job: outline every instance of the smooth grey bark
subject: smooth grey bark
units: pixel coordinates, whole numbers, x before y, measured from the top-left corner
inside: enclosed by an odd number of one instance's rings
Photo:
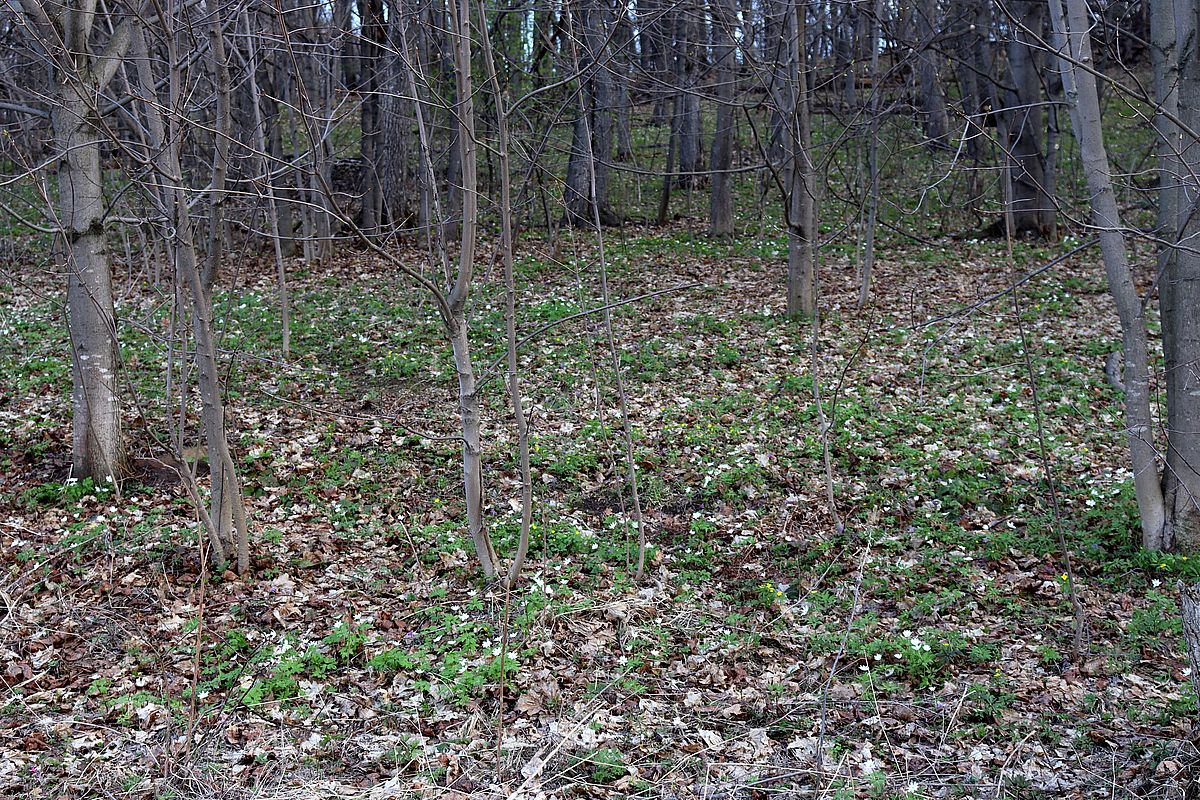
[[[463,439],[463,473],[469,532],[486,579],[493,579],[498,575],[500,564],[485,525],[483,509],[481,406],[468,338],[467,303],[474,273],[474,258],[478,208],[477,173],[477,147],[475,130],[470,20],[470,7],[467,0],[450,0],[450,43],[453,50],[456,91],[455,114],[460,132],[457,138],[462,170],[462,205],[461,234],[458,273],[448,298],[450,339],[458,377],[460,410]]]
[[[1011,195],[1009,206],[1014,235],[1052,236],[1056,224],[1055,199],[1047,194],[1043,145],[1044,112],[1042,94],[1042,49],[1038,43],[1043,33],[1045,4],[1040,0],[1013,0],[1011,10],[1018,23],[1007,48],[1010,85],[1004,96],[1007,137],[1004,141],[1010,159]]]
[[[986,123],[988,102],[992,93],[988,86],[991,81],[992,68],[991,49],[983,34],[989,27],[987,6],[979,0],[965,0],[957,6],[959,14],[955,27],[960,31],[955,43],[956,82],[959,88],[959,100],[964,121],[964,148],[967,159],[967,208],[977,219],[981,217],[980,209],[984,194],[983,171],[984,146],[987,139]]]
[[[628,163],[635,160],[631,118],[632,103],[630,88],[630,56],[633,51],[634,38],[628,10],[624,9],[618,12],[614,45],[616,52],[613,62],[616,67],[613,71],[614,121],[617,160]]]
[[[1121,324],[1125,356],[1125,421],[1141,524],[1143,546],[1154,551],[1165,546],[1165,508],[1158,472],[1157,453],[1154,444],[1149,388],[1149,365],[1145,308],[1137,292],[1128,260],[1101,125],[1099,100],[1094,75],[1075,66],[1075,62],[1088,67],[1093,64],[1090,42],[1090,21],[1085,0],[1065,0],[1065,15],[1061,0],[1049,0],[1055,45],[1059,52],[1064,90],[1069,106],[1091,200],[1091,224],[1098,234],[1109,287]]]
[[[56,153],[59,193],[57,214],[67,277],[67,317],[71,346],[72,400],[72,476],[77,479],[90,478],[98,483],[120,481],[126,469],[126,454],[122,436],[119,373],[120,365],[111,269],[105,241],[103,183],[100,147],[101,135],[96,107],[131,44],[131,25],[127,20],[115,29],[102,53],[93,57],[89,43],[96,16],[91,6],[47,6],[38,0],[21,0],[26,23],[55,64],[56,82],[50,115]]]
[[[421,217],[421,186],[419,148],[415,134],[415,117],[413,113],[413,100],[405,96],[404,88],[406,71],[401,57],[402,20],[405,15],[416,15],[419,11],[413,3],[394,0],[390,4],[388,25],[389,43],[381,68],[384,94],[381,100],[381,119],[383,152],[380,159],[384,206],[388,218],[394,227],[409,227],[413,221]]]
[[[333,156],[331,136],[324,133],[314,136],[311,129],[304,125],[309,142],[310,168],[308,184],[308,198],[313,221],[313,235],[315,239],[314,257],[323,264],[332,254],[332,237],[333,225],[328,200],[320,187],[330,182]],[[314,12],[314,27],[317,31],[318,45],[304,63],[302,104],[315,109],[322,119],[333,119],[335,115],[334,105],[337,56],[333,40],[336,33],[316,20]]]
[[[657,222],[659,226],[665,225],[668,221],[671,192],[675,182],[675,174],[674,165],[677,161],[678,139],[678,122],[682,116],[678,113],[673,113],[670,118],[670,128],[668,136],[668,145],[660,192]],[[682,96],[676,92],[674,105],[678,107],[682,101]]]
[[[1190,136],[1177,136],[1172,131],[1168,143],[1179,146],[1179,158],[1170,157],[1168,164],[1178,171],[1176,196],[1168,202],[1174,206],[1178,247],[1167,260],[1168,316],[1162,324],[1169,344],[1166,372],[1169,396],[1167,472],[1170,476],[1167,513],[1167,545],[1186,552],[1200,552],[1200,253],[1200,142]],[[1192,132],[1200,128],[1200,60],[1197,39],[1199,14],[1193,0],[1174,0],[1178,72],[1177,117]]]
[[[1180,596],[1179,600],[1183,632],[1191,671],[1191,679],[1193,691],[1196,695],[1196,700],[1200,703],[1200,584],[1196,583],[1186,585],[1180,580],[1177,585]]]
[[[280,53],[269,53],[262,63],[269,74],[269,94],[260,96],[263,102],[259,105],[257,114],[265,113],[265,123],[270,149],[270,168],[272,172],[279,171],[283,175],[282,168],[290,159],[284,152],[285,131],[294,141],[295,130],[287,130],[288,102],[292,80],[290,67]],[[271,214],[279,243],[280,252],[287,257],[293,257],[298,250],[294,193],[287,180],[268,178],[266,182],[276,200]],[[253,91],[258,93],[258,88],[254,85]]]
[[[734,221],[731,171],[733,159],[733,98],[737,73],[732,32],[736,22],[736,8],[733,0],[710,0],[710,12],[713,22],[714,57],[717,86],[716,97],[717,103],[715,128],[711,156],[712,175],[709,226],[710,236],[727,237],[734,235]]]
[[[516,329],[516,294],[512,216],[509,115],[506,96],[501,87],[491,49],[486,25],[480,25],[482,58],[495,103],[499,168],[500,198],[499,211],[501,226],[501,257],[503,262],[505,286],[506,380],[517,433],[521,482],[521,523],[517,549],[507,572],[506,585],[510,588],[515,585],[528,552],[532,515],[532,485],[528,425],[523,405],[518,364],[518,345]],[[484,0],[479,0],[477,9],[481,20],[485,18]]]
[[[180,96],[185,88],[173,30],[165,30],[169,95],[165,103],[159,101],[144,32],[140,29],[134,33],[134,53],[143,101],[142,110],[150,136],[157,179],[149,192],[160,201],[164,218],[168,221],[167,245],[176,267],[176,286],[188,288],[191,306],[197,380],[211,481],[211,508],[208,514],[214,539],[211,557],[217,564],[234,558],[239,574],[246,575],[249,570],[248,525],[236,469],[229,450],[222,385],[217,363],[211,299],[203,280],[180,155],[187,128],[174,118],[164,119],[161,108],[180,109]]]
[[[1175,19],[1176,11],[1173,2],[1155,2],[1150,4],[1151,54],[1154,93],[1157,106],[1154,122],[1157,137],[1158,197],[1156,232],[1164,244],[1160,245],[1157,260],[1159,275],[1159,302],[1166,381],[1167,413],[1166,429],[1168,433],[1166,464],[1163,476],[1164,495],[1169,505],[1173,505],[1178,486],[1179,455],[1172,446],[1170,433],[1183,427],[1177,395],[1179,382],[1171,379],[1179,363],[1174,343],[1176,338],[1175,272],[1179,231],[1180,186],[1184,175],[1180,161],[1181,139],[1177,126],[1170,120],[1177,118],[1180,69]]]
[[[843,107],[848,111],[855,111],[858,105],[857,92],[857,23],[859,12],[856,4],[847,3],[839,5],[838,22],[834,31],[834,44],[835,74],[841,75],[841,95]]]

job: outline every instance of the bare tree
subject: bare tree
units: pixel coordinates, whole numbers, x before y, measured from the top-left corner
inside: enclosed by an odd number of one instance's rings
[[[36,0],[21,0],[27,25],[51,64],[55,78],[50,115],[58,161],[58,208],[56,213],[67,279],[67,310],[72,352],[72,469],[73,477],[115,482],[123,476],[127,459],[122,436],[119,373],[120,366],[111,270],[105,238],[105,211],[100,146],[103,136],[100,130],[99,110],[106,90],[131,44],[132,21],[127,18],[120,22],[99,55],[93,55],[90,42],[98,16],[93,6],[58,5]]]
[[[1065,14],[1062,0],[1052,0],[1049,7],[1063,75],[1064,90],[1070,106],[1075,133],[1080,145],[1081,159],[1091,198],[1092,224],[1099,236],[1108,283],[1121,323],[1125,356],[1125,406],[1126,428],[1141,519],[1143,545],[1149,549],[1161,549],[1166,545],[1164,505],[1159,479],[1157,454],[1154,443],[1149,390],[1149,369],[1145,306],[1137,292],[1129,264],[1101,126],[1099,98],[1094,76],[1085,69],[1093,64],[1088,13],[1084,0],[1065,0]]]
[[[155,177],[144,190],[160,204],[162,218],[166,221],[163,232],[176,270],[176,285],[188,287],[201,410],[211,478],[210,555],[216,563],[234,560],[241,575],[249,572],[249,531],[237,473],[229,448],[222,383],[218,368],[211,297],[203,280],[181,155],[184,141],[192,129],[183,118],[165,118],[162,109],[179,109],[185,85],[184,56],[178,52],[175,25],[190,26],[194,20],[174,18],[169,12],[161,16],[167,74],[164,81],[153,73],[150,52],[140,25],[133,33],[141,106],[152,149]],[[159,99],[157,86],[166,85],[167,100]]]

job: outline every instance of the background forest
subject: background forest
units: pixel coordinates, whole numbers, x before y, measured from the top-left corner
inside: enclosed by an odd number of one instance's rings
[[[0,793],[43,798],[704,798],[1193,797],[1200,776],[1193,669],[1200,671],[1200,269],[1200,86],[1195,7],[1186,0],[836,0],[317,0],[4,0],[0,15]]]

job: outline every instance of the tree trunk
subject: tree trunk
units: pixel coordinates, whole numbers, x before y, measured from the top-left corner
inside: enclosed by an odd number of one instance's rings
[[[607,187],[612,144],[611,97],[611,75],[607,66],[608,53],[605,47],[608,26],[603,5],[592,0],[585,0],[578,9],[577,29],[582,32],[580,46],[576,47],[580,80],[578,116],[574,125],[564,193],[565,223],[589,227],[594,221],[593,202],[603,224],[614,224],[620,221],[607,207]],[[595,162],[589,167],[588,158]],[[594,170],[595,180],[590,179]]]
[[[858,308],[865,308],[869,301],[874,264],[879,194],[878,143],[879,107],[882,91],[881,87],[873,86],[870,96],[869,130],[867,139],[868,155],[868,179],[865,228],[863,237],[862,260],[859,289]],[[870,28],[871,34],[871,75],[879,75],[880,25],[881,0],[875,0]]]
[[[788,148],[788,172],[789,180],[787,204],[788,248],[787,315],[811,317],[816,309],[814,262],[816,226],[815,186],[811,154],[812,134],[810,89],[808,71],[806,26],[807,0],[788,0],[791,26],[789,38],[789,62],[792,67]]]
[[[1158,198],[1156,233],[1164,243],[1159,246],[1158,257],[1160,318],[1166,374],[1171,377],[1180,366],[1174,346],[1177,317],[1175,310],[1174,274],[1179,228],[1180,187],[1183,174],[1179,158],[1182,141],[1177,127],[1169,118],[1178,115],[1179,60],[1177,54],[1175,11],[1172,2],[1151,3],[1151,53],[1155,98],[1158,108],[1153,122],[1157,138]],[[1169,505],[1177,490],[1177,474],[1173,467],[1178,458],[1171,445],[1170,431],[1179,430],[1182,422],[1178,415],[1180,406],[1175,395],[1180,383],[1169,378],[1166,382],[1168,446],[1163,481],[1163,491]]]
[[[102,53],[93,59],[88,46],[95,16],[74,6],[48,8],[37,0],[23,0],[24,24],[32,31],[55,64],[58,82],[51,109],[51,122],[58,159],[58,220],[67,275],[67,321],[71,344],[72,402],[72,477],[90,478],[99,483],[120,481],[127,463],[122,437],[118,346],[111,269],[106,250],[101,156],[95,108],[131,44],[131,23],[127,20],[115,29]]]
[[[208,248],[201,277],[206,291],[210,296],[219,271],[221,257],[226,239],[224,216],[224,206],[226,195],[225,185],[228,168],[232,126],[230,76],[222,26],[224,22],[220,0],[213,0],[211,14],[209,62],[215,97],[213,131],[214,140],[209,215]]]
[[[703,163],[701,142],[702,134],[698,80],[700,68],[700,50],[697,41],[699,35],[695,9],[687,5],[680,4],[676,8],[678,39],[676,47],[677,59],[677,85],[682,95],[682,104],[676,107],[682,115],[678,121],[678,153],[679,165],[678,184],[682,187],[694,187],[701,182]]]
[[[734,221],[732,192],[733,114],[734,83],[736,78],[732,31],[736,21],[733,0],[711,0],[710,9],[713,21],[714,55],[717,79],[717,98],[716,121],[711,158],[712,176],[709,235],[720,237],[731,237],[734,233]]]
[[[369,235],[378,235],[383,222],[382,217],[383,194],[381,178],[382,172],[381,161],[383,157],[380,103],[382,47],[386,37],[382,0],[358,0],[358,10],[362,28],[362,36],[359,42],[360,58],[361,107],[360,148],[364,179],[360,226]]]
[[[248,529],[241,492],[228,443],[222,385],[216,359],[212,306],[203,282],[195,245],[193,223],[184,184],[180,156],[183,134],[177,120],[164,121],[160,108],[178,109],[184,79],[174,44],[170,39],[166,47],[169,67],[169,100],[164,103],[158,100],[148,49],[142,31],[135,33],[136,58],[142,95],[145,99],[143,110],[151,136],[157,174],[155,184],[170,233],[168,240],[174,256],[177,286],[190,288],[198,386],[212,488],[210,518],[215,539],[211,557],[217,564],[235,558],[239,574],[246,575],[249,569]],[[169,40],[173,31],[165,31]]]
[[[1125,355],[1125,412],[1127,433],[1142,529],[1143,547],[1154,550],[1164,548],[1164,502],[1159,481],[1150,405],[1147,331],[1143,305],[1135,287],[1128,261],[1101,126],[1099,101],[1094,76],[1062,58],[1064,92],[1071,108],[1072,120],[1091,199],[1092,225],[1098,233],[1109,286],[1121,322]],[[1076,62],[1086,65],[1093,64],[1090,46],[1090,20],[1084,0],[1066,0],[1066,17],[1059,0],[1051,0],[1050,7],[1056,47]]]
[[[1177,164],[1172,157],[1167,164],[1178,171],[1178,196],[1168,201],[1175,206],[1177,238],[1180,246],[1168,260],[1165,283],[1169,288],[1169,317],[1163,321],[1164,335],[1169,344],[1166,372],[1171,405],[1169,411],[1167,472],[1170,476],[1168,498],[1168,544],[1186,552],[1200,552],[1200,312],[1200,191],[1200,142],[1190,136],[1182,137],[1172,131],[1169,142],[1181,144]],[[1175,0],[1176,48],[1179,67],[1177,110],[1179,121],[1194,131],[1200,129],[1200,60],[1197,48],[1198,22],[1194,0]]]
[[[1037,44],[1044,27],[1044,3],[1039,0],[1014,0],[1012,10],[1019,23],[1007,48],[1012,89],[1005,94],[1007,138],[1007,146],[1011,161],[1012,194],[1010,205],[1014,235],[1051,236],[1056,223],[1055,200],[1047,194],[1045,183],[1045,157],[1042,147],[1042,132],[1045,117],[1042,105],[1041,49]]]
[[[935,45],[938,37],[937,0],[918,0],[914,11],[915,33],[918,38],[919,49],[916,55],[916,64],[922,123],[926,144],[934,149],[943,150],[948,148],[948,131],[949,125],[945,98],[940,78],[941,56]]]
[[[485,576],[490,580],[498,576],[499,562],[484,523],[480,400],[471,358],[466,317],[468,295],[473,281],[478,202],[477,181],[477,150],[474,111],[470,22],[470,7],[467,0],[452,0],[449,4],[451,45],[453,50],[456,99],[453,115],[461,128],[458,140],[462,170],[462,221],[458,272],[449,299],[450,318],[447,322],[458,376],[461,425],[462,423],[464,488],[469,531]]]
[[[72,350],[72,478],[92,478],[98,483],[122,478],[126,459],[122,438],[118,347],[111,270],[106,248],[99,135],[91,120],[98,89],[86,78],[68,74],[60,81],[58,102],[51,116],[60,159],[58,171],[59,213],[68,278],[67,301],[69,330]]]

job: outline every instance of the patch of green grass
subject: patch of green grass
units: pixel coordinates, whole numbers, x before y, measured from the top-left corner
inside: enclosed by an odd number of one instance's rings
[[[579,758],[578,763],[588,769],[592,781],[596,783],[607,784],[614,782],[627,774],[628,770],[624,754],[620,751],[611,747],[606,747],[591,752]]]

